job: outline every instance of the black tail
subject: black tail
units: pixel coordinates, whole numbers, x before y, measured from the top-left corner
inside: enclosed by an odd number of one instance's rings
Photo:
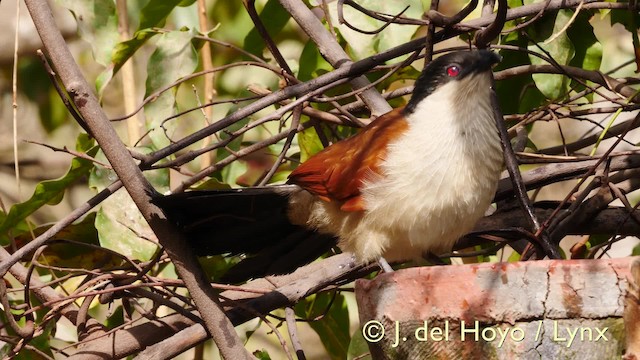
[[[229,270],[221,281],[235,283],[272,274],[285,274],[316,259],[335,245],[335,238],[289,223],[286,212],[289,194],[299,189],[294,185],[282,185],[256,188],[204,191],[194,191],[156,198],[154,202],[164,210],[169,218],[182,229],[199,256],[222,254],[246,254],[248,257]]]

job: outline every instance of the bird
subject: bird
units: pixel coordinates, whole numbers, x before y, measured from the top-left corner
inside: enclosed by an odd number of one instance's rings
[[[240,254],[245,258],[225,275],[226,282],[241,282],[253,277],[287,273],[315,259],[336,245],[344,252],[353,253],[357,263],[368,263],[382,258],[390,262],[415,260],[428,253],[435,254],[450,251],[457,240],[470,231],[491,205],[503,165],[503,152],[492,102],[494,96],[492,67],[502,59],[498,54],[485,49],[451,52],[437,57],[427,64],[418,78],[408,103],[375,119],[352,137],[333,143],[301,164],[290,173],[286,184],[239,189],[192,191],[160,197],[155,201],[186,234],[198,255]]]

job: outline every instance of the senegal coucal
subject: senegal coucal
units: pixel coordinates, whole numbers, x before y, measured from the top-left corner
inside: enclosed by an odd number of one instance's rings
[[[430,62],[417,80],[411,99],[405,107],[394,110],[374,120],[353,137],[334,143],[300,165],[290,174],[287,184],[264,187],[214,191],[195,191],[158,198],[158,203],[187,234],[199,255],[224,254],[245,254],[247,258],[228,273],[227,280],[233,282],[272,273],[285,273],[316,258],[336,244],[344,251],[352,252],[358,261],[369,262],[383,257],[389,261],[416,259],[428,252],[436,253],[450,251],[456,240],[471,230],[491,204],[503,164],[503,154],[492,106],[492,66],[501,59],[497,54],[485,49],[447,53]]]

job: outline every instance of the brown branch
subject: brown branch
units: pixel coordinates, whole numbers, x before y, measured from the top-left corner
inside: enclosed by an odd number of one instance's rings
[[[350,0],[338,0],[337,9],[337,15],[339,23],[346,26],[350,29],[363,34],[374,35],[379,33],[393,23],[397,23],[397,19],[399,19],[409,8],[409,6],[405,7],[401,12],[388,19],[381,20],[385,24],[375,30],[366,30],[360,29],[355,26],[350,24],[344,17],[343,12],[343,7],[345,3],[366,15],[379,19],[376,15],[354,2]]]
[[[321,54],[335,69],[344,68],[349,68],[354,64],[337,41],[326,29],[319,20],[307,6],[302,1],[296,0],[279,0],[281,4],[318,47]],[[374,116],[379,116],[392,110],[390,106],[374,88],[370,88],[360,93],[363,100],[371,110]],[[369,80],[362,75],[351,80],[352,86],[357,89],[365,87],[369,84]]]
[[[302,113],[303,105],[299,105],[298,107],[294,108],[293,113],[293,118],[292,123],[288,132],[283,148],[277,158],[273,165],[267,173],[259,182],[256,186],[263,186],[267,184],[271,179],[281,165],[286,154],[289,149],[300,124],[300,118]]]
[[[335,284],[337,279],[348,281],[361,275],[358,268],[353,268],[352,260],[349,254],[340,254],[302,267],[289,275],[271,277],[250,282],[243,286],[247,290],[255,288],[263,289],[268,287],[273,291],[260,297],[247,291],[243,292],[232,290],[224,292],[220,295],[235,300],[252,299],[243,304],[243,308],[250,306],[264,314],[272,310],[292,304],[305,294],[312,293],[329,284]],[[114,342],[112,337],[101,339],[86,343],[81,352],[76,355],[78,358],[113,347],[115,353],[122,357],[146,349],[139,355],[143,358],[154,358],[151,354],[161,354],[170,357],[202,341],[206,340],[208,336],[201,324],[195,324],[182,316],[174,314],[150,323],[140,325],[117,332],[119,341]],[[599,212],[595,217],[583,223],[574,223],[567,229],[569,234],[605,234],[614,232],[621,235],[640,236],[640,226],[632,222],[625,222],[628,212],[623,208],[610,208]],[[527,227],[528,221],[520,215],[520,209],[514,208],[508,211],[498,212],[479,221],[474,231],[485,232],[498,229]],[[548,218],[558,203],[545,203],[534,204],[535,215],[539,218]],[[231,309],[230,313],[235,325],[255,317],[255,313]],[[190,335],[182,334],[178,337],[170,336],[187,328]],[[134,343],[139,338],[140,344]]]
[[[52,288],[42,283],[39,279],[31,278],[29,285],[36,297],[42,302],[61,302],[65,300],[61,295]],[[76,325],[79,308],[73,303],[70,303],[59,309],[59,314],[65,317]],[[9,270],[11,274],[20,282],[23,284],[27,283],[28,271],[25,267],[19,264],[14,264]],[[88,328],[91,328],[92,335],[100,335],[104,330],[103,326],[94,319],[91,319]],[[5,266],[5,262],[11,257],[4,248],[0,248],[0,266]]]
[[[542,187],[557,182],[584,177],[592,169],[601,162],[600,158],[583,160],[578,159],[574,162],[548,164],[526,172],[522,174],[524,183],[528,191]],[[618,171],[630,169],[640,168],[640,154],[630,154],[612,157],[609,167],[611,171]],[[499,183],[494,201],[500,201],[506,199],[514,194],[508,178],[502,178]]]
[[[290,307],[286,307],[285,310],[286,321],[287,327],[292,345],[296,353],[298,360],[306,360],[306,356],[303,349],[298,335],[295,314],[294,310]]]
[[[214,86],[214,72],[209,72],[204,75],[204,82],[203,86],[205,103],[212,103],[216,93]],[[198,20],[200,31],[207,36],[208,23],[207,18],[206,0],[198,0],[197,2],[198,12]],[[213,67],[212,53],[211,46],[211,42],[205,42],[202,47],[200,54],[202,61],[202,66],[204,71],[210,71]],[[213,107],[207,107],[203,109],[204,124],[209,126],[213,115]],[[200,167],[203,168],[211,164],[211,157],[202,157]],[[207,146],[211,141],[211,137],[206,137],[203,141],[202,146]],[[196,98],[200,106],[200,100],[196,92]]]
[[[570,152],[574,152],[578,150],[594,144],[598,141],[600,134],[598,133],[581,139],[569,144],[551,147],[539,150],[538,154],[546,154],[550,155],[562,153],[565,149]],[[607,139],[613,137],[617,137],[625,132],[630,123],[633,125],[632,129],[637,128],[640,124],[639,122],[636,122],[632,119],[610,127],[602,139]]]
[[[278,69],[262,62],[246,61],[241,61],[243,62],[232,63],[193,73],[183,77],[157,90],[153,93],[147,96],[133,112],[123,116],[110,119],[110,120],[115,122],[125,120],[136,114],[143,109],[145,105],[154,101],[163,93],[187,81],[201,76],[235,67],[248,66],[255,66],[269,70],[278,75],[282,75]]]
[[[481,49],[488,47],[489,43],[495,38],[499,36],[504,26],[506,19],[508,7],[507,0],[498,0],[498,8],[495,19],[489,26],[484,29],[477,32],[474,38],[474,42],[477,47]]]
[[[51,67],[43,52],[41,50],[37,50],[36,52],[44,66],[51,83],[58,94],[64,105],[77,123],[80,125],[87,134],[91,134],[89,129],[84,120],[78,113],[74,107],[71,103],[66,92],[60,86],[57,79],[55,71]]]
[[[498,131],[500,135],[502,148],[504,152],[504,160],[514,189],[519,203],[529,222],[530,227],[536,232],[536,238],[540,239],[540,244],[545,255],[553,259],[560,259],[561,255],[556,245],[551,243],[549,236],[541,226],[533,210],[530,198],[528,197],[522,177],[518,165],[503,118],[498,102],[497,96],[494,91],[491,100],[491,104]],[[493,85],[495,89],[495,79]]]
[[[87,160],[103,167],[107,169],[111,169],[111,166],[92,157],[85,153],[69,149],[65,146],[62,148],[60,148],[47,144],[31,140],[24,140],[24,142],[29,143],[47,148],[55,152],[62,152],[73,156],[79,158]]]
[[[429,24],[427,28],[427,33],[425,37],[425,56],[424,54],[425,67],[430,63],[433,57],[434,38],[435,32],[436,27],[434,17],[441,15],[437,11],[439,4],[439,0],[434,0],[430,2],[430,9],[426,16],[430,19]]]
[[[151,164],[212,134],[264,108],[280,101],[305,94],[313,90],[347,76],[358,76],[376,66],[396,57],[418,50],[424,46],[424,38],[419,38],[365,59],[354,62],[349,66],[344,66],[304,83],[289,86],[240,109],[215,123],[190,135],[179,141],[144,157],[142,167],[146,168]],[[462,28],[476,28],[490,24],[495,16],[491,15],[470,21],[459,25],[451,29],[439,32],[436,39],[440,41],[457,35],[462,32]],[[518,17],[535,15],[545,4],[532,4],[508,10],[507,15],[507,21]],[[569,7],[577,6],[580,2],[576,0],[553,0],[547,7],[553,11],[564,6]],[[608,6],[607,3],[597,3],[596,6]]]
[[[592,71],[570,66],[560,66],[560,69],[552,65],[521,65],[494,73],[496,80],[500,80],[519,75],[538,73],[555,74],[561,74],[565,73],[570,76],[591,81],[619,94],[624,98],[629,98],[634,102],[640,102],[640,95],[637,94],[636,90],[627,85],[622,81],[616,79],[597,71]]]
[[[9,302],[7,295],[7,291],[6,284],[4,279],[0,279],[0,305],[2,305],[5,316],[11,329],[19,336],[23,338],[29,339],[33,336],[35,331],[34,320],[32,314],[25,316],[26,320],[24,326],[19,325],[16,321],[12,312],[12,308]]]
[[[585,218],[575,222],[569,223],[565,230],[565,235],[606,234],[617,234],[623,236],[640,236],[640,226],[636,223],[627,221],[629,213],[627,209],[620,207],[614,207],[612,208],[606,208],[597,212],[593,216]],[[474,228],[474,232],[490,232],[497,229],[524,228],[528,226],[527,220],[520,215],[520,209],[514,208],[507,211],[499,211],[487,217],[481,219]],[[542,219],[549,218],[552,214],[559,202],[543,202],[539,203],[535,203],[533,207],[537,217]],[[456,247],[467,247],[470,243],[464,243],[464,245],[456,245]]]
[[[345,121],[339,117],[329,112],[322,111],[314,108],[310,106],[304,106],[302,110],[303,114],[318,120],[340,125],[352,125]],[[258,95],[264,96],[273,93],[269,90],[255,85],[250,85],[247,90]],[[287,105],[291,104],[292,100],[283,100],[278,103],[281,105]]]
[[[224,292],[219,296],[238,301],[242,300],[242,308],[229,309],[228,313],[234,324],[238,325],[254,318],[259,314],[266,314],[273,310],[293,304],[301,299],[326,287],[344,281],[350,281],[372,271],[370,268],[354,265],[352,256],[348,254],[341,254],[301,267],[291,274],[254,280],[243,286],[247,289],[272,289],[268,294],[257,296],[251,292],[230,290]],[[114,341],[116,334],[85,343],[83,349],[73,356],[83,360],[85,356],[97,356],[114,353],[119,358],[144,350],[138,355],[143,359],[151,359],[160,354],[166,358],[174,356],[210,337],[201,324],[196,324],[180,315],[174,314],[153,321],[123,330],[117,333],[118,341]],[[180,331],[181,336],[171,336]]]
[[[459,23],[465,18],[476,8],[478,4],[478,0],[472,0],[459,12],[454,15],[450,17],[446,16],[441,13],[437,11],[438,1],[435,2],[435,6],[432,1],[430,9],[427,13],[427,17],[430,21],[430,25],[445,27],[451,26]],[[428,30],[431,31],[431,26]]]
[[[407,10],[406,8],[400,13],[396,15],[385,14],[375,11],[370,10],[363,7],[355,2],[351,0],[339,0],[337,6],[338,20],[342,25],[344,20],[343,11],[343,7],[345,3],[360,12],[372,18],[389,24],[393,23],[397,24],[412,25],[425,25],[426,23],[422,20],[403,17],[402,18],[402,14]],[[361,31],[361,29],[357,29],[351,28],[356,31]]]

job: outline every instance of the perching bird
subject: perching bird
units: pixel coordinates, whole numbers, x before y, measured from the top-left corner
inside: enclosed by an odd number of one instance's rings
[[[161,198],[156,201],[185,231],[199,255],[247,253],[247,258],[228,273],[227,280],[234,282],[271,273],[286,273],[316,258],[337,243],[341,250],[354,253],[358,262],[370,262],[383,257],[389,261],[413,260],[428,252],[435,253],[450,251],[457,239],[471,230],[491,204],[503,164],[503,153],[491,103],[493,94],[492,65],[500,61],[498,54],[485,50],[448,53],[430,62],[417,80],[411,99],[405,107],[394,110],[376,119],[354,136],[331,145],[304,162],[290,174],[287,185],[216,191],[194,191]]]

